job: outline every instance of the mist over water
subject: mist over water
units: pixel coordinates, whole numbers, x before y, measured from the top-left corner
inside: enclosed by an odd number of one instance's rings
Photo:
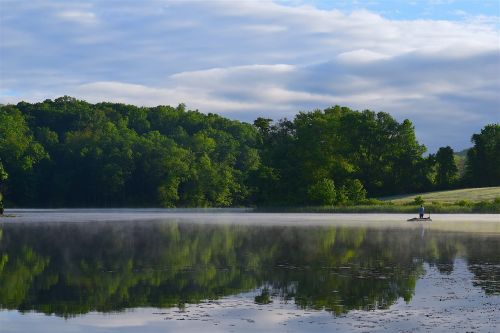
[[[51,332],[74,330],[83,332],[120,331],[230,331],[316,331],[335,329],[355,331],[374,331],[425,330],[438,324],[442,331],[490,331],[499,324],[500,291],[500,238],[498,215],[436,215],[432,223],[408,223],[404,214],[261,214],[230,210],[121,210],[12,210],[7,213],[17,216],[0,219],[0,324],[3,332],[22,332],[30,324],[34,331]]]
[[[166,209],[157,208],[131,209],[10,209],[6,210],[7,217],[1,219],[0,223],[50,223],[99,222],[122,222],[126,221],[159,222],[183,222],[207,224],[244,224],[268,226],[273,225],[287,225],[300,226],[323,225],[330,226],[334,225],[359,226],[367,225],[371,227],[414,228],[426,224],[416,223],[406,223],[407,218],[415,217],[407,214],[385,214],[315,213],[254,213],[251,208],[188,208]],[[500,216],[496,214],[432,214],[437,217],[427,228],[461,231],[500,233]]]

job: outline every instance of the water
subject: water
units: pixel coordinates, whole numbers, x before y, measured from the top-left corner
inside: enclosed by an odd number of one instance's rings
[[[284,332],[320,332],[331,331],[368,332],[498,332],[500,322],[500,217],[496,215],[435,215],[432,222],[405,223],[406,215],[384,214],[255,214],[240,210],[9,210],[14,217],[0,218],[0,332]]]

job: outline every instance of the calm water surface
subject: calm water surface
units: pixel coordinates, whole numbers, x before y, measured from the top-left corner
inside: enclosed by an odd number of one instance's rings
[[[370,332],[499,332],[500,319],[500,215],[435,215],[432,223],[404,222],[409,216],[392,214],[255,214],[240,210],[145,210],[11,210],[6,213],[16,216],[0,218],[0,332],[288,332],[322,332],[329,331]]]

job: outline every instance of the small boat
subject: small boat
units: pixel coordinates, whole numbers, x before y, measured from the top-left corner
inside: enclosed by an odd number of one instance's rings
[[[427,218],[418,218],[414,217],[416,218],[407,219],[407,221],[411,222],[422,221],[431,221],[433,220],[429,217]]]
[[[420,218],[415,217],[407,220],[408,222],[412,222],[423,221],[423,222],[428,221],[432,221],[430,214],[430,211],[427,218],[423,217],[423,218],[418,217]]]

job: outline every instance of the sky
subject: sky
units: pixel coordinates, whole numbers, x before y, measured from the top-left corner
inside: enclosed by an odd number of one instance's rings
[[[386,1],[324,0],[229,1],[151,0],[106,1],[0,0],[0,103],[37,102],[66,95],[93,102],[110,101],[146,106],[186,104],[188,108],[249,122],[261,116],[274,119],[291,118],[299,112],[341,105],[354,109],[390,112],[398,121],[409,119],[414,123],[419,142],[425,144],[431,153],[448,144],[457,151],[471,146],[470,137],[488,123],[500,123],[500,0],[442,0]]]

